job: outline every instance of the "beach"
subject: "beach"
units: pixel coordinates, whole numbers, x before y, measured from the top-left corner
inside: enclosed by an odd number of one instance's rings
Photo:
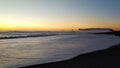
[[[3,68],[21,68],[19,67],[28,68],[46,68],[50,67],[54,68],[58,67],[59,68],[78,68],[82,66],[82,67],[92,65],[99,65],[102,63],[102,58],[104,59],[103,61],[107,59],[105,58],[109,58],[110,59],[109,55],[105,56],[107,54],[104,51],[105,50],[111,47],[119,48],[120,47],[115,47],[120,44],[120,36],[119,38],[120,33],[118,32],[113,31],[109,30],[82,30],[84,31],[72,32],[64,32],[60,33],[56,32],[49,33],[45,32],[46,33],[36,32],[2,32],[0,35],[1,39],[0,40],[0,62],[0,67]],[[117,53],[118,54],[119,50],[115,53],[114,52],[110,53],[110,55],[114,55],[115,58]],[[103,64],[105,64],[110,61],[110,60],[108,61],[104,61],[107,62]],[[101,53],[102,49],[103,51],[103,55]],[[114,49],[110,51],[118,50],[111,48]],[[113,60],[113,56],[111,59]],[[101,63],[97,63],[97,62],[101,62]],[[100,55],[99,53],[100,51]],[[110,64],[109,62],[108,64]],[[82,56],[84,57],[81,57]],[[96,63],[98,64],[95,64]]]
[[[79,55],[78,56],[68,60],[57,62],[42,64],[28,66],[22,67],[20,68],[120,68],[120,44],[114,46],[112,46],[106,49],[93,52]],[[118,36],[120,36],[120,32],[111,32],[109,33],[103,33],[106,34],[110,34]]]
[[[120,68],[120,0],[0,0],[0,68]]]
[[[0,0],[0,68],[120,68],[120,0]]]

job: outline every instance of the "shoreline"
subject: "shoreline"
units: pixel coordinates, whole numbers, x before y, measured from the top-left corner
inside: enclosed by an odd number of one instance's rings
[[[75,57],[71,59],[62,61],[49,63],[41,64],[32,65],[23,67],[18,67],[21,68],[120,68],[120,44],[113,46],[106,49],[93,52],[89,53],[82,54]],[[117,31],[110,33],[99,33],[102,34],[110,34],[115,35],[120,37],[120,32],[115,32]]]

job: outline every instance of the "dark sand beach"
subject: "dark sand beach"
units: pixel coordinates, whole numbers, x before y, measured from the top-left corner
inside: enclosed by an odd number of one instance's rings
[[[21,67],[22,68],[120,68],[120,44],[115,45],[117,46],[113,46],[107,49],[94,52],[83,54],[77,56],[77,57],[67,60],[57,62],[42,64],[33,65],[29,66]],[[103,34],[110,34],[115,35],[120,37],[120,32],[116,31],[112,32],[106,33],[100,33]],[[101,44],[102,46],[102,43]]]

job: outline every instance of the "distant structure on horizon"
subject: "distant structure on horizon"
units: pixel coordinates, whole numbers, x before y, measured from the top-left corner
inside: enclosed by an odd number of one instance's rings
[[[71,31],[71,32],[75,32],[73,28]]]

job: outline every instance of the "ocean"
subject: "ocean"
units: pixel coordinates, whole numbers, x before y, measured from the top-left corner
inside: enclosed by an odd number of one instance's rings
[[[87,31],[69,32],[49,32],[31,31],[4,31],[0,32],[0,68],[15,68],[23,66],[38,64],[48,63],[53,62],[65,60],[70,59],[78,55],[82,54],[99,50],[108,48],[109,47],[114,45],[119,44],[120,40],[120,38],[116,36],[112,35],[100,34],[93,34],[91,33],[102,32],[107,32],[103,30],[101,31],[94,30],[96,31]]]

